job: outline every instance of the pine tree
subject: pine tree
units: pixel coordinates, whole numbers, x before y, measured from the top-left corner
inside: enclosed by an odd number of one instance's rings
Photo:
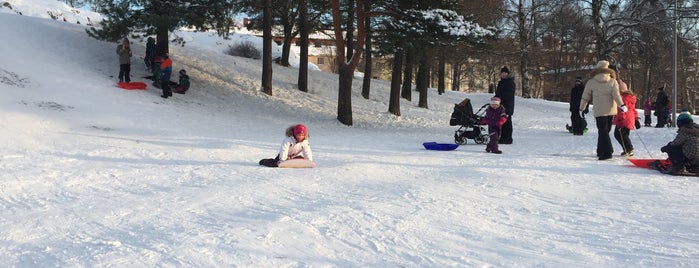
[[[125,37],[132,37],[136,38],[155,35],[159,54],[169,51],[168,37],[170,32],[180,27],[191,27],[199,31],[214,30],[222,36],[226,37],[234,25],[230,12],[232,3],[228,1],[214,0],[116,0],[106,1],[97,2],[96,10],[105,16],[99,27],[92,27],[86,31],[93,38],[113,42]],[[184,45],[184,40],[177,40],[180,44]]]

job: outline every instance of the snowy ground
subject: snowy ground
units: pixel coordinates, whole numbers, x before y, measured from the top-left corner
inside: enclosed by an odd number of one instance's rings
[[[171,47],[175,71],[186,68],[193,82],[191,92],[164,100],[152,86],[145,91],[126,91],[114,86],[118,69],[114,44],[89,39],[81,25],[0,12],[0,149],[0,266],[11,267],[571,267],[699,267],[699,179],[688,177],[674,177],[631,166],[622,156],[604,162],[595,159],[596,129],[579,138],[563,130],[569,119],[567,103],[518,98],[514,119],[514,145],[501,145],[504,155],[484,154],[485,145],[468,144],[449,152],[427,151],[420,146],[425,141],[452,142],[455,128],[447,124],[454,104],[467,97],[480,107],[491,95],[429,91],[429,109],[417,108],[417,93],[412,102],[401,100],[401,118],[388,114],[388,82],[374,81],[369,101],[359,95],[360,80],[355,81],[354,126],[348,127],[336,122],[337,75],[311,71],[309,94],[294,90],[297,70],[274,66],[274,97],[260,93],[260,61],[228,56],[197,44],[216,37],[192,34],[187,47]],[[275,155],[286,127],[297,122],[308,125],[317,169],[275,169],[258,166],[257,160]],[[674,137],[675,129],[642,128],[632,135],[637,158],[665,157],[658,149]],[[134,40],[133,79],[144,81],[144,43]]]

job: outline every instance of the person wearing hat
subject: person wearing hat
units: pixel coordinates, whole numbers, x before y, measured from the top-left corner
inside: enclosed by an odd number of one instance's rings
[[[172,92],[170,86],[170,79],[172,71],[172,61],[170,58],[168,53],[163,53],[163,59],[160,65],[160,84],[162,91],[161,98],[167,98],[172,96]]]
[[[486,109],[485,114],[485,120],[488,127],[489,142],[486,147],[485,151],[491,153],[500,154],[503,152],[499,148],[499,143],[502,127],[508,119],[505,107],[501,105],[501,99],[498,97],[492,97],[490,100],[489,105]]]
[[[301,124],[297,124],[288,127],[285,132],[286,136],[283,141],[278,154],[275,158],[269,158],[260,160],[259,165],[270,167],[278,167],[278,164],[288,159],[303,158],[313,162],[312,150],[311,150],[308,139],[309,138],[308,131],[305,125]]]
[[[619,86],[616,79],[616,74],[613,70],[609,68],[609,61],[603,60],[598,62],[595,69],[590,73],[591,79],[587,80],[579,108],[579,113],[580,117],[584,117],[584,110],[590,102],[594,101],[593,109],[593,113],[598,131],[597,148],[597,156],[599,160],[606,160],[612,158],[613,150],[610,135],[613,117],[617,114],[618,106],[623,113],[629,110],[624,104],[619,91]]]
[[[152,69],[153,67],[154,61],[155,59],[157,46],[156,45],[155,40],[152,36],[147,38],[146,50],[144,60],[145,64],[148,69]]]
[[[582,96],[584,90],[584,86],[582,81],[582,77],[577,76],[575,80],[575,84],[571,91],[570,98],[569,109],[571,113],[571,132],[575,135],[582,135],[587,125],[585,118],[579,115],[579,109]],[[586,107],[583,111],[584,115],[588,113],[588,108]]]
[[[677,118],[678,133],[674,140],[661,148],[661,152],[667,153],[669,159],[672,164],[672,168],[668,171],[673,174],[681,174],[687,172],[695,173],[699,171],[699,125],[693,122],[693,118],[691,114],[683,112]],[[688,165],[689,169],[686,168]]]
[[[118,77],[120,82],[130,82],[130,57],[132,56],[132,52],[130,48],[130,44],[129,39],[125,38],[120,45],[117,46],[116,52],[119,58],[119,62],[120,66]]]
[[[629,137],[630,131],[635,129],[638,114],[635,108],[637,100],[635,94],[631,92],[626,84],[620,77],[618,69],[615,65],[610,65],[609,68],[615,71],[617,76],[617,82],[619,85],[619,89],[623,102],[626,107],[630,107],[627,112],[622,112],[620,107],[616,108],[619,109],[613,119],[613,124],[615,125],[614,134],[615,138],[621,146],[623,151],[622,151],[621,156],[629,157],[634,155],[633,149],[634,148]]]
[[[499,144],[513,144],[512,132],[513,134],[512,116],[514,112],[515,100],[515,94],[516,88],[514,78],[510,75],[510,71],[507,66],[503,66],[500,71],[500,79],[496,88],[495,97],[500,98],[502,107],[503,105],[506,110],[507,114],[507,120],[502,127],[502,132],[500,137]]]
[[[179,82],[177,86],[173,92],[176,93],[181,94],[185,94],[187,90],[188,90],[190,86],[189,77],[186,73],[186,70],[183,69],[179,71]]]
[[[667,112],[667,108],[670,104],[668,95],[664,92],[664,86],[657,89],[657,94],[655,103],[654,107],[655,107],[654,115],[657,117],[657,121],[656,128],[663,128],[668,123]]]

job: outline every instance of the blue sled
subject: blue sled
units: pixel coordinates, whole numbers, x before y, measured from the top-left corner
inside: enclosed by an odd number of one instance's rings
[[[433,150],[446,151],[455,150],[460,145],[447,143],[427,142],[426,142],[422,145],[428,150]]]

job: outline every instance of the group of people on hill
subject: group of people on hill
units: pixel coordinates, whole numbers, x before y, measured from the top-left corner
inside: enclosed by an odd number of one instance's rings
[[[594,100],[593,113],[598,131],[596,154],[599,160],[611,159],[614,152],[611,140],[610,133],[614,125],[613,136],[622,148],[621,156],[629,157],[634,155],[634,146],[629,137],[632,130],[640,128],[641,124],[636,109],[637,98],[620,76],[618,66],[612,65],[607,61],[603,60],[598,62],[596,66],[590,73],[590,78],[585,84],[582,77],[576,77],[574,86],[571,90],[570,104],[571,132],[577,136],[583,135],[587,126],[585,115],[589,113],[589,106]],[[512,117],[514,110],[515,82],[508,69],[505,65],[500,72],[500,77],[494,97],[492,97],[486,110],[484,121],[488,126],[489,142],[486,146],[486,152],[500,154],[499,144],[509,144],[513,143],[512,134]],[[673,163],[670,173],[699,172],[699,125],[694,123],[691,114],[684,110],[677,119],[678,135],[672,142],[662,148],[661,152],[667,152],[669,160]],[[651,111],[659,119],[656,128],[662,128],[671,123],[669,99],[663,87],[659,87],[657,91],[657,95],[654,104],[648,97],[644,103],[644,126],[651,126]]]
[[[612,159],[613,149],[609,133],[614,125],[614,137],[621,146],[623,151],[620,155],[628,157],[634,155],[634,148],[629,136],[630,131],[641,127],[636,108],[636,97],[625,82],[620,78],[617,66],[603,60],[598,62],[595,69],[590,73],[590,78],[584,86],[581,76],[576,78],[575,85],[571,90],[570,106],[571,116],[571,128],[574,135],[582,135],[586,126],[585,115],[589,110],[589,105],[594,99],[593,113],[598,131],[597,150],[597,156],[599,160]],[[673,163],[670,173],[699,172],[699,125],[693,123],[692,115],[685,111],[677,117],[678,135],[674,140],[662,148],[661,152],[667,152],[669,160]],[[669,123],[670,118],[669,113],[670,109],[668,97],[662,86],[658,90],[655,104],[648,97],[644,103],[644,126],[651,126],[651,110],[655,109],[654,113],[658,118],[657,128],[662,128]]]
[[[146,47],[146,53],[144,60],[146,67],[150,69],[152,73],[153,86],[162,89],[162,98],[166,98],[171,97],[173,93],[185,94],[188,90],[190,86],[189,77],[184,69],[179,70],[179,83],[174,83],[170,82],[172,70],[172,62],[167,51],[158,55],[154,37],[148,37]],[[130,76],[132,52],[130,48],[130,42],[128,38],[125,38],[120,45],[117,46],[116,52],[119,58],[120,69],[118,77],[120,82],[131,82]],[[170,87],[174,85],[174,90]]]
[[[634,148],[629,136],[631,131],[641,127],[636,109],[636,97],[619,75],[619,70],[616,65],[611,65],[608,61],[602,60],[597,63],[595,69],[591,71],[589,80],[584,84],[582,77],[576,77],[570,96],[571,128],[572,135],[582,135],[587,126],[585,116],[589,111],[589,106],[594,99],[593,113],[598,131],[597,147],[596,152],[599,160],[611,159],[614,151],[609,134],[614,126],[614,137],[622,148],[622,156],[634,156]],[[486,146],[486,152],[500,154],[499,144],[513,144],[512,116],[514,112],[515,100],[515,83],[508,67],[504,66],[500,71],[500,78],[495,93],[486,109],[484,120],[488,127],[489,142]],[[693,172],[699,172],[699,125],[694,123],[691,114],[684,112],[677,117],[678,134],[674,140],[662,148],[661,152],[666,152],[672,164],[672,173]],[[274,167],[284,160],[300,157],[313,161],[306,127],[301,124],[290,126],[286,131],[286,135],[279,152],[275,158],[260,160],[260,165]],[[152,70],[154,85],[164,90],[161,97],[166,98],[172,96],[170,77],[172,70],[172,61],[167,52],[157,56],[154,38],[150,37],[147,42],[144,63]],[[653,114],[657,117],[656,128],[661,128],[670,122],[670,110],[669,99],[662,86],[658,89],[655,104],[648,97],[644,103],[644,126],[651,126],[651,110],[655,110]],[[132,54],[128,38],[116,47],[119,58],[119,82],[130,82],[130,58]],[[189,78],[184,69],[179,71],[180,78],[173,92],[184,94],[189,88]]]

